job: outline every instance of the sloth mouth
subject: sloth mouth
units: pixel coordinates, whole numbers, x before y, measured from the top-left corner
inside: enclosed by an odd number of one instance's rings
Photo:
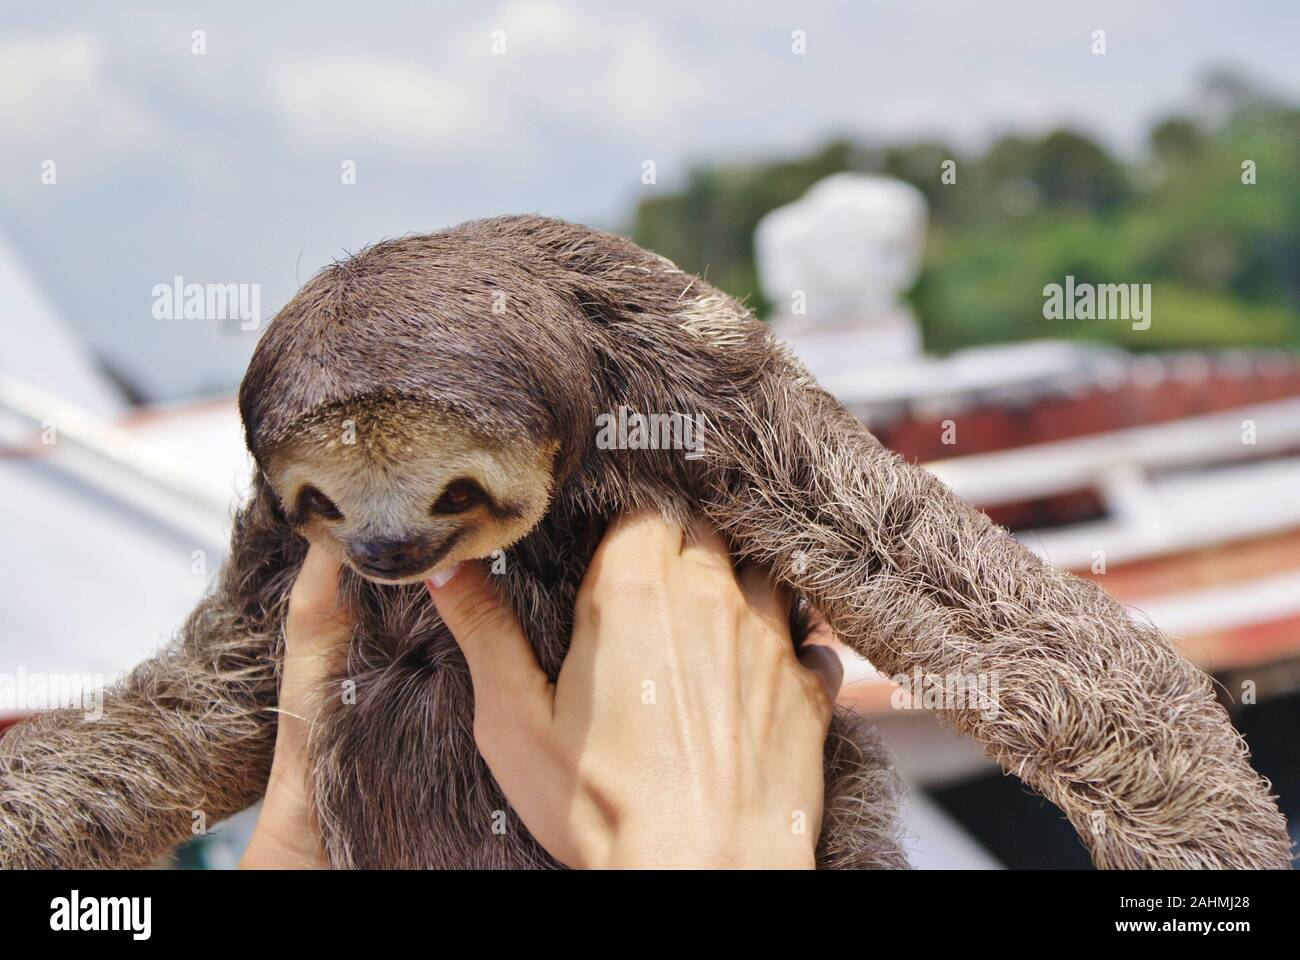
[[[430,571],[439,563],[462,538],[466,530],[462,528],[452,533],[439,544],[430,548],[414,558],[400,565],[389,565],[364,562],[354,557],[349,558],[354,569],[367,579],[381,583],[392,584],[425,579]]]

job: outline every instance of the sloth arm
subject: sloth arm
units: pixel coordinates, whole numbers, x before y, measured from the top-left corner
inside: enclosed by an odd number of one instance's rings
[[[1267,782],[1249,766],[1247,747],[1214,697],[1210,678],[1178,653],[1160,631],[1137,622],[1099,587],[1046,564],[928,473],[887,450],[845,408],[807,381],[792,377],[768,389],[762,402],[717,433],[745,438],[728,451],[745,475],[763,482],[732,483],[711,512],[716,522],[822,610],[835,633],[887,675],[984,676],[996,683],[996,710],[960,709],[940,712],[946,722],[977,740],[996,761],[1064,810],[1099,868],[1289,867],[1291,843]]]
[[[192,835],[259,800],[264,790],[273,753],[280,639],[275,617],[235,600],[236,584],[265,579],[268,593],[275,594],[282,579],[292,582],[293,571],[275,562],[257,564],[252,547],[258,539],[253,504],[238,516],[231,556],[213,593],[200,603],[172,643],[104,691],[102,716],[94,717],[77,708],[40,713],[0,734],[0,868],[121,868],[148,865]]]

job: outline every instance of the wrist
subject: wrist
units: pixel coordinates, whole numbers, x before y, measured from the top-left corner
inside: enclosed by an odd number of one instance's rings
[[[315,869],[325,864],[316,833],[312,828],[308,793],[303,763],[289,762],[291,753],[278,746],[256,826],[239,866],[248,868]]]
[[[778,869],[801,870],[815,868],[814,838],[795,834],[776,836],[767,831],[723,826],[677,830],[655,823],[642,826],[626,824],[620,826],[603,865],[610,869]]]
[[[294,869],[314,869],[324,866],[324,859],[315,833],[312,829],[305,794],[295,792],[292,787],[282,784],[278,788],[273,785],[269,787],[247,848],[241,860],[240,867]]]
[[[301,834],[282,830],[266,823],[260,818],[238,865],[242,869],[320,869],[325,866],[321,854],[314,844],[304,841]]]

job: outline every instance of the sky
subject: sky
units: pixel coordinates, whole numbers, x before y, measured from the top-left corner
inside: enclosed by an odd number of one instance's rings
[[[65,320],[107,361],[156,401],[233,391],[258,335],[237,322],[157,317],[155,287],[175,281],[256,286],[263,322],[318,268],[378,240],[501,213],[538,212],[616,229],[626,225],[637,200],[679,186],[693,163],[775,158],[809,150],[835,134],[879,142],[933,134],[961,146],[977,146],[1004,132],[1039,132],[1070,123],[1131,154],[1153,120],[1188,104],[1208,67],[1234,66],[1281,95],[1300,100],[1300,4],[1287,0],[1133,2],[713,2],[662,0],[647,4],[558,0],[453,3],[309,2],[29,4],[0,0],[0,231]],[[1091,52],[1096,30],[1105,30],[1105,55]],[[645,161],[655,163],[656,183],[642,182]],[[792,52],[794,31],[802,31],[806,53]],[[347,163],[355,167],[355,183],[342,183]]]

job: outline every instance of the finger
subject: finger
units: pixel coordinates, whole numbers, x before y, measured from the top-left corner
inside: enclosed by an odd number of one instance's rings
[[[318,546],[310,546],[291,590],[285,625],[285,654],[283,660],[278,706],[281,716],[276,750],[292,750],[304,743],[306,727],[295,721],[308,722],[318,708],[323,686],[353,635],[353,625],[349,610],[339,601],[338,586],[341,562]]]
[[[637,602],[649,595],[664,596],[674,573],[680,571],[684,533],[678,526],[667,521],[658,512],[639,511],[618,516],[611,521],[594,553],[579,590],[574,614],[581,623],[600,597],[612,609],[626,614],[637,607]]]
[[[788,642],[790,638],[790,594],[787,588],[774,582],[769,571],[756,565],[745,565],[736,574],[742,592],[750,608],[769,626],[776,636],[783,638]]]
[[[670,555],[676,556],[681,547],[682,534],[679,528],[665,521],[660,514],[652,511],[638,511],[620,515],[610,522],[593,558],[593,563],[602,562],[615,569],[625,564],[644,564],[661,567],[660,561]]]
[[[439,577],[429,580],[426,585],[440,615],[465,656],[470,670],[475,699],[476,728],[495,726],[520,720],[543,721],[551,716],[553,691],[513,611],[497,594],[481,564],[465,563],[451,573],[451,578]]]
[[[349,610],[339,601],[338,582],[342,563],[328,552],[316,546],[311,546],[290,592],[286,624],[286,640],[292,654],[298,655],[326,653],[351,638],[353,625]]]
[[[843,682],[844,670],[840,657],[832,648],[819,644],[805,644],[797,654],[799,662],[803,667],[816,675],[827,692],[830,704],[834,704]]]
[[[735,581],[735,571],[727,542],[715,529],[697,518],[683,534],[680,555],[684,561],[697,565],[701,572],[722,576],[731,581]]]

